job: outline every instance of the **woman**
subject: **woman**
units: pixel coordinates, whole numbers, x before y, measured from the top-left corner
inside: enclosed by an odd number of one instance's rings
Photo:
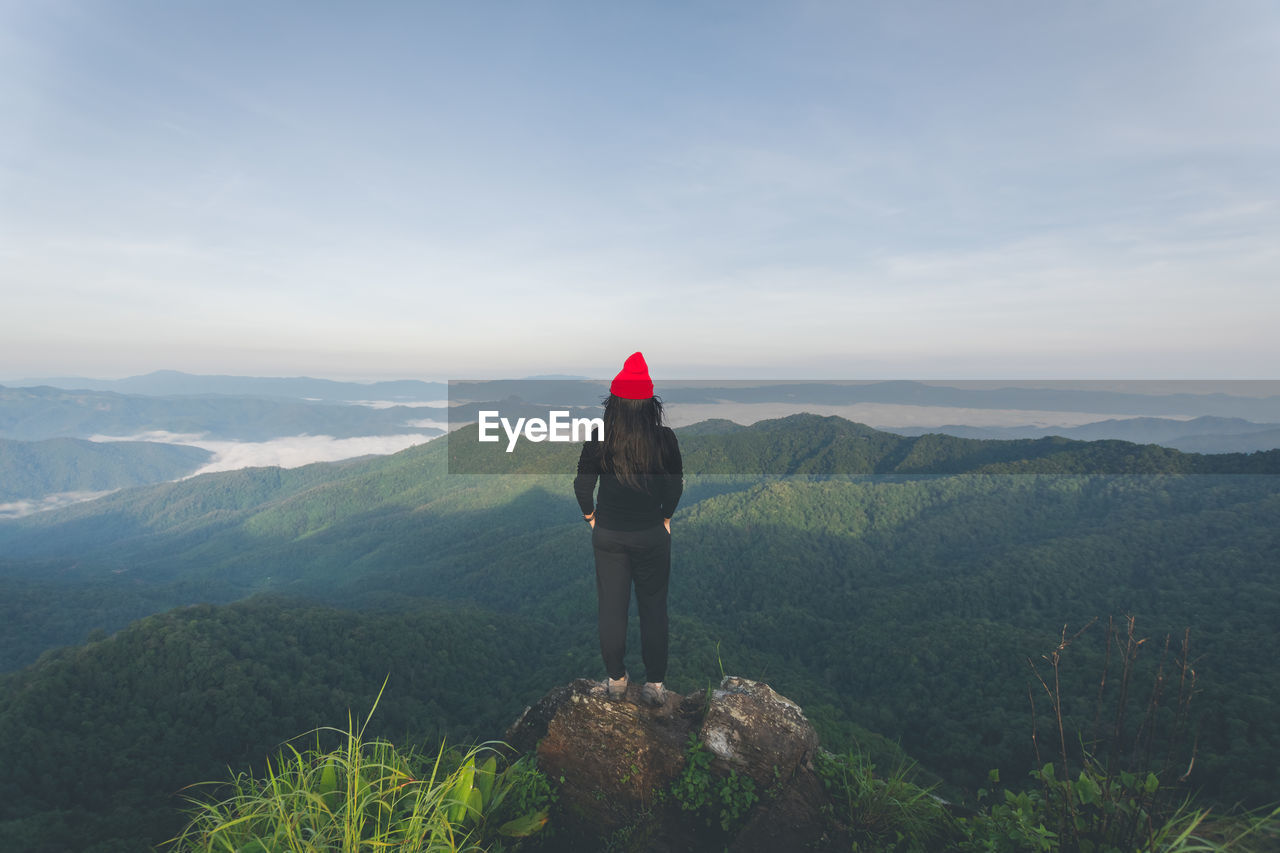
[[[629,682],[624,663],[628,609],[634,584],[640,621],[641,647],[647,677],[640,696],[648,705],[661,706],[667,698],[664,684],[668,654],[667,590],[670,567],[670,522],[683,489],[681,456],[674,432],[663,424],[663,404],[655,395],[643,355],[637,351],[627,359],[622,370],[614,379],[605,402],[603,439],[584,443],[574,483],[575,494],[587,524],[591,525],[598,595],[598,628],[602,656],[608,674],[607,689],[610,698],[623,698]]]

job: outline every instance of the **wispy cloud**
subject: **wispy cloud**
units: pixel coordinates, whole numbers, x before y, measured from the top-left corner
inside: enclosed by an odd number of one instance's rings
[[[424,408],[428,407],[441,408],[446,408],[450,405],[448,400],[430,401],[421,402],[417,401],[356,400],[348,402],[353,405],[358,405],[380,410],[400,407],[407,408]]]
[[[418,419],[405,422],[405,426],[417,428],[433,428],[442,430],[446,432],[450,429],[450,422],[431,419]]]
[[[37,498],[4,503],[0,503],[0,519],[19,518],[39,512],[56,509],[73,504],[92,500],[109,495],[113,491],[79,491],[58,493]]]
[[[366,455],[387,455],[427,442],[429,438],[415,434],[342,438],[326,436],[299,436],[279,438],[263,442],[201,442],[196,445],[215,452],[215,459],[189,476],[213,472],[234,470],[249,467],[278,466],[284,468],[292,468],[314,463],[338,461]]]
[[[339,438],[323,435],[305,435],[282,437],[260,442],[241,442],[205,439],[200,434],[180,434],[161,431],[149,431],[129,436],[94,435],[92,441],[148,441],[196,446],[214,453],[213,460],[187,476],[252,467],[271,467],[294,468],[313,463],[338,461],[368,455],[388,455],[429,441],[431,437],[415,434]]]

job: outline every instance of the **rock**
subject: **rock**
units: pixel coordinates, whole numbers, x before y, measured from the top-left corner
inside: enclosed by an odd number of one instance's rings
[[[639,687],[632,684],[623,700],[610,700],[598,683],[581,679],[550,691],[508,730],[505,740],[518,752],[536,751],[540,767],[557,788],[557,813],[552,816],[557,850],[592,850],[608,845],[614,850],[653,851],[822,849],[825,823],[820,811],[827,797],[810,761],[818,748],[818,736],[798,706],[765,684],[727,676],[716,690],[682,697],[671,693],[662,708],[650,708],[639,701]],[[672,789],[687,767],[692,734],[710,755],[707,782],[713,795],[698,812],[690,811]],[[719,793],[731,771],[752,781],[754,789],[742,814],[730,815],[730,829],[723,829]]]
[[[553,690],[522,716],[507,734],[506,742],[521,752],[536,747],[539,767],[554,781],[563,777],[558,794],[561,807],[576,818],[606,834],[623,826],[651,804],[657,789],[677,777],[684,768],[688,733],[703,713],[697,696],[691,702],[671,692],[663,708],[652,709],[639,703],[639,686],[631,685],[624,700],[610,700],[597,683],[582,679]]]
[[[726,775],[731,770],[750,777],[760,791],[791,779],[798,767],[808,762],[818,746],[817,734],[798,705],[773,691],[768,685],[728,675],[713,693],[700,729],[699,738],[715,756],[713,765]]]
[[[820,779],[810,765],[799,769],[793,778],[772,796],[766,796],[737,833],[729,850],[733,853],[778,853],[782,851],[821,850],[851,850],[853,845],[844,834],[846,829],[820,813],[822,806],[829,803],[828,795]]]

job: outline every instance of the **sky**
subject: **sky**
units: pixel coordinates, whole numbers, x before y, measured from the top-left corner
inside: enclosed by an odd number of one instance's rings
[[[69,375],[114,378],[162,369],[255,375],[447,379],[558,374],[610,377],[633,350],[644,351],[655,378],[1062,378],[1275,379],[1280,346],[1280,5],[1271,0],[1010,2],[388,2],[0,0],[0,378]]]

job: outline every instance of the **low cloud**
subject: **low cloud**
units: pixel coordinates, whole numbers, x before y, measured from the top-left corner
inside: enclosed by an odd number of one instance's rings
[[[424,429],[429,428],[439,429],[446,432],[451,428],[449,422],[431,419],[419,419],[407,421],[404,425],[408,427]]]
[[[357,405],[380,410],[400,407],[407,408],[449,408],[449,400],[429,401],[397,401],[375,400],[355,400],[348,402],[352,405]]]
[[[105,491],[78,491],[58,493],[37,498],[5,503],[0,503],[0,519],[10,519],[19,518],[39,512],[56,509],[76,503],[92,500],[111,494],[112,490]]]
[[[206,433],[178,433],[162,430],[149,430],[125,436],[116,436],[97,434],[90,436],[88,440],[96,442],[107,442],[138,441],[199,446]]]
[[[305,435],[281,437],[259,442],[243,442],[208,439],[199,434],[182,434],[163,431],[150,431],[130,436],[93,435],[93,441],[148,441],[195,446],[213,452],[212,460],[187,476],[234,470],[250,467],[270,467],[294,468],[318,462],[329,462],[369,455],[388,455],[431,440],[430,436],[410,434],[340,438],[324,435]]]
[[[250,467],[278,466],[284,468],[292,468],[319,462],[329,462],[369,455],[388,455],[429,441],[430,437],[417,434],[344,438],[335,438],[328,436],[298,436],[278,438],[263,442],[203,441],[195,445],[214,452],[215,458],[189,476]]]

